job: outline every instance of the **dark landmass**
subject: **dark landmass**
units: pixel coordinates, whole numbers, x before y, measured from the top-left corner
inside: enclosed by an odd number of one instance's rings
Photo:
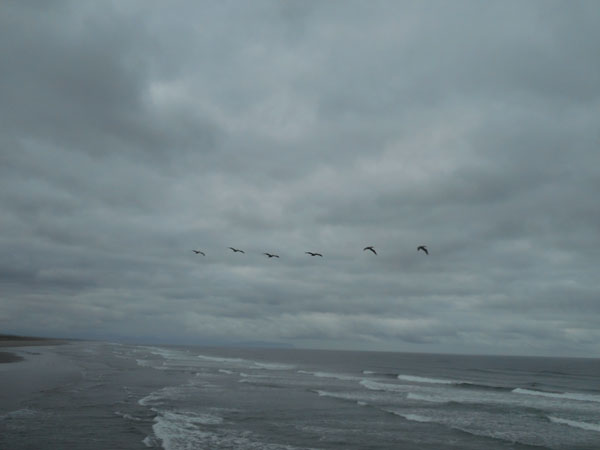
[[[13,341],[21,341],[42,340],[47,340],[48,338],[39,337],[23,336],[4,334],[0,334],[0,340]]]
[[[21,336],[5,334],[0,334],[0,348],[13,347],[38,346],[55,345],[60,345],[68,343],[71,340],[63,339],[48,338],[28,336]],[[9,363],[23,361],[24,358],[11,352],[0,352],[0,363]]]
[[[4,334],[0,334],[0,347],[13,347],[30,346],[53,345],[58,345],[65,344],[71,340],[65,339],[45,338],[41,337],[23,336],[12,335]]]

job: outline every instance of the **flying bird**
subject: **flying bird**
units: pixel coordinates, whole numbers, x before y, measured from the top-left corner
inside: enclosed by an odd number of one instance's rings
[[[428,255],[428,250],[426,246],[424,245],[420,245],[422,246],[418,246],[417,251],[421,250],[426,254]]]
[[[230,249],[235,253],[239,252],[242,253],[246,253],[242,250],[231,247],[228,248]]]
[[[196,254],[200,254],[204,256],[205,256],[205,253],[203,251],[197,250],[191,250]]]
[[[307,252],[304,253],[311,255],[309,256],[318,256],[323,257],[323,255],[319,253],[307,251]]]
[[[363,251],[369,250],[375,254],[376,256],[377,254],[377,253],[374,248],[373,246],[368,246],[364,248]]]
[[[279,255],[267,253],[262,253],[265,255],[269,257],[269,258],[273,258],[274,257],[279,258]]]

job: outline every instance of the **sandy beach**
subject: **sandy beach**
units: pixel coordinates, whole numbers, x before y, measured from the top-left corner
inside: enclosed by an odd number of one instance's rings
[[[0,348],[13,347],[49,346],[50,345],[59,345],[67,343],[69,341],[62,339],[35,337],[8,335],[0,334]],[[9,363],[23,361],[24,358],[12,352],[4,351],[0,351],[0,363]]]

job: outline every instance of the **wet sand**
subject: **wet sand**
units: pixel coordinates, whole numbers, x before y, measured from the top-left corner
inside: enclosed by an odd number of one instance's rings
[[[13,353],[7,352],[0,352],[0,363],[8,363],[21,361],[25,358],[23,358]]]
[[[54,339],[50,338],[30,337],[26,337],[0,334],[0,348],[13,347],[47,346],[48,345],[59,345],[67,343],[67,340]],[[10,363],[22,361],[24,360],[24,358],[12,352],[0,351],[0,364],[5,363]]]

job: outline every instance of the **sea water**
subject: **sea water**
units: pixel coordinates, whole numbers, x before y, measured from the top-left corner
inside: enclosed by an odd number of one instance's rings
[[[55,387],[27,395],[16,408],[5,412],[0,404],[0,449],[130,449],[161,448],[168,450],[214,449],[528,449],[600,450],[600,359],[588,359],[441,355],[373,352],[144,346],[83,342],[45,349],[78,366],[79,376]]]

